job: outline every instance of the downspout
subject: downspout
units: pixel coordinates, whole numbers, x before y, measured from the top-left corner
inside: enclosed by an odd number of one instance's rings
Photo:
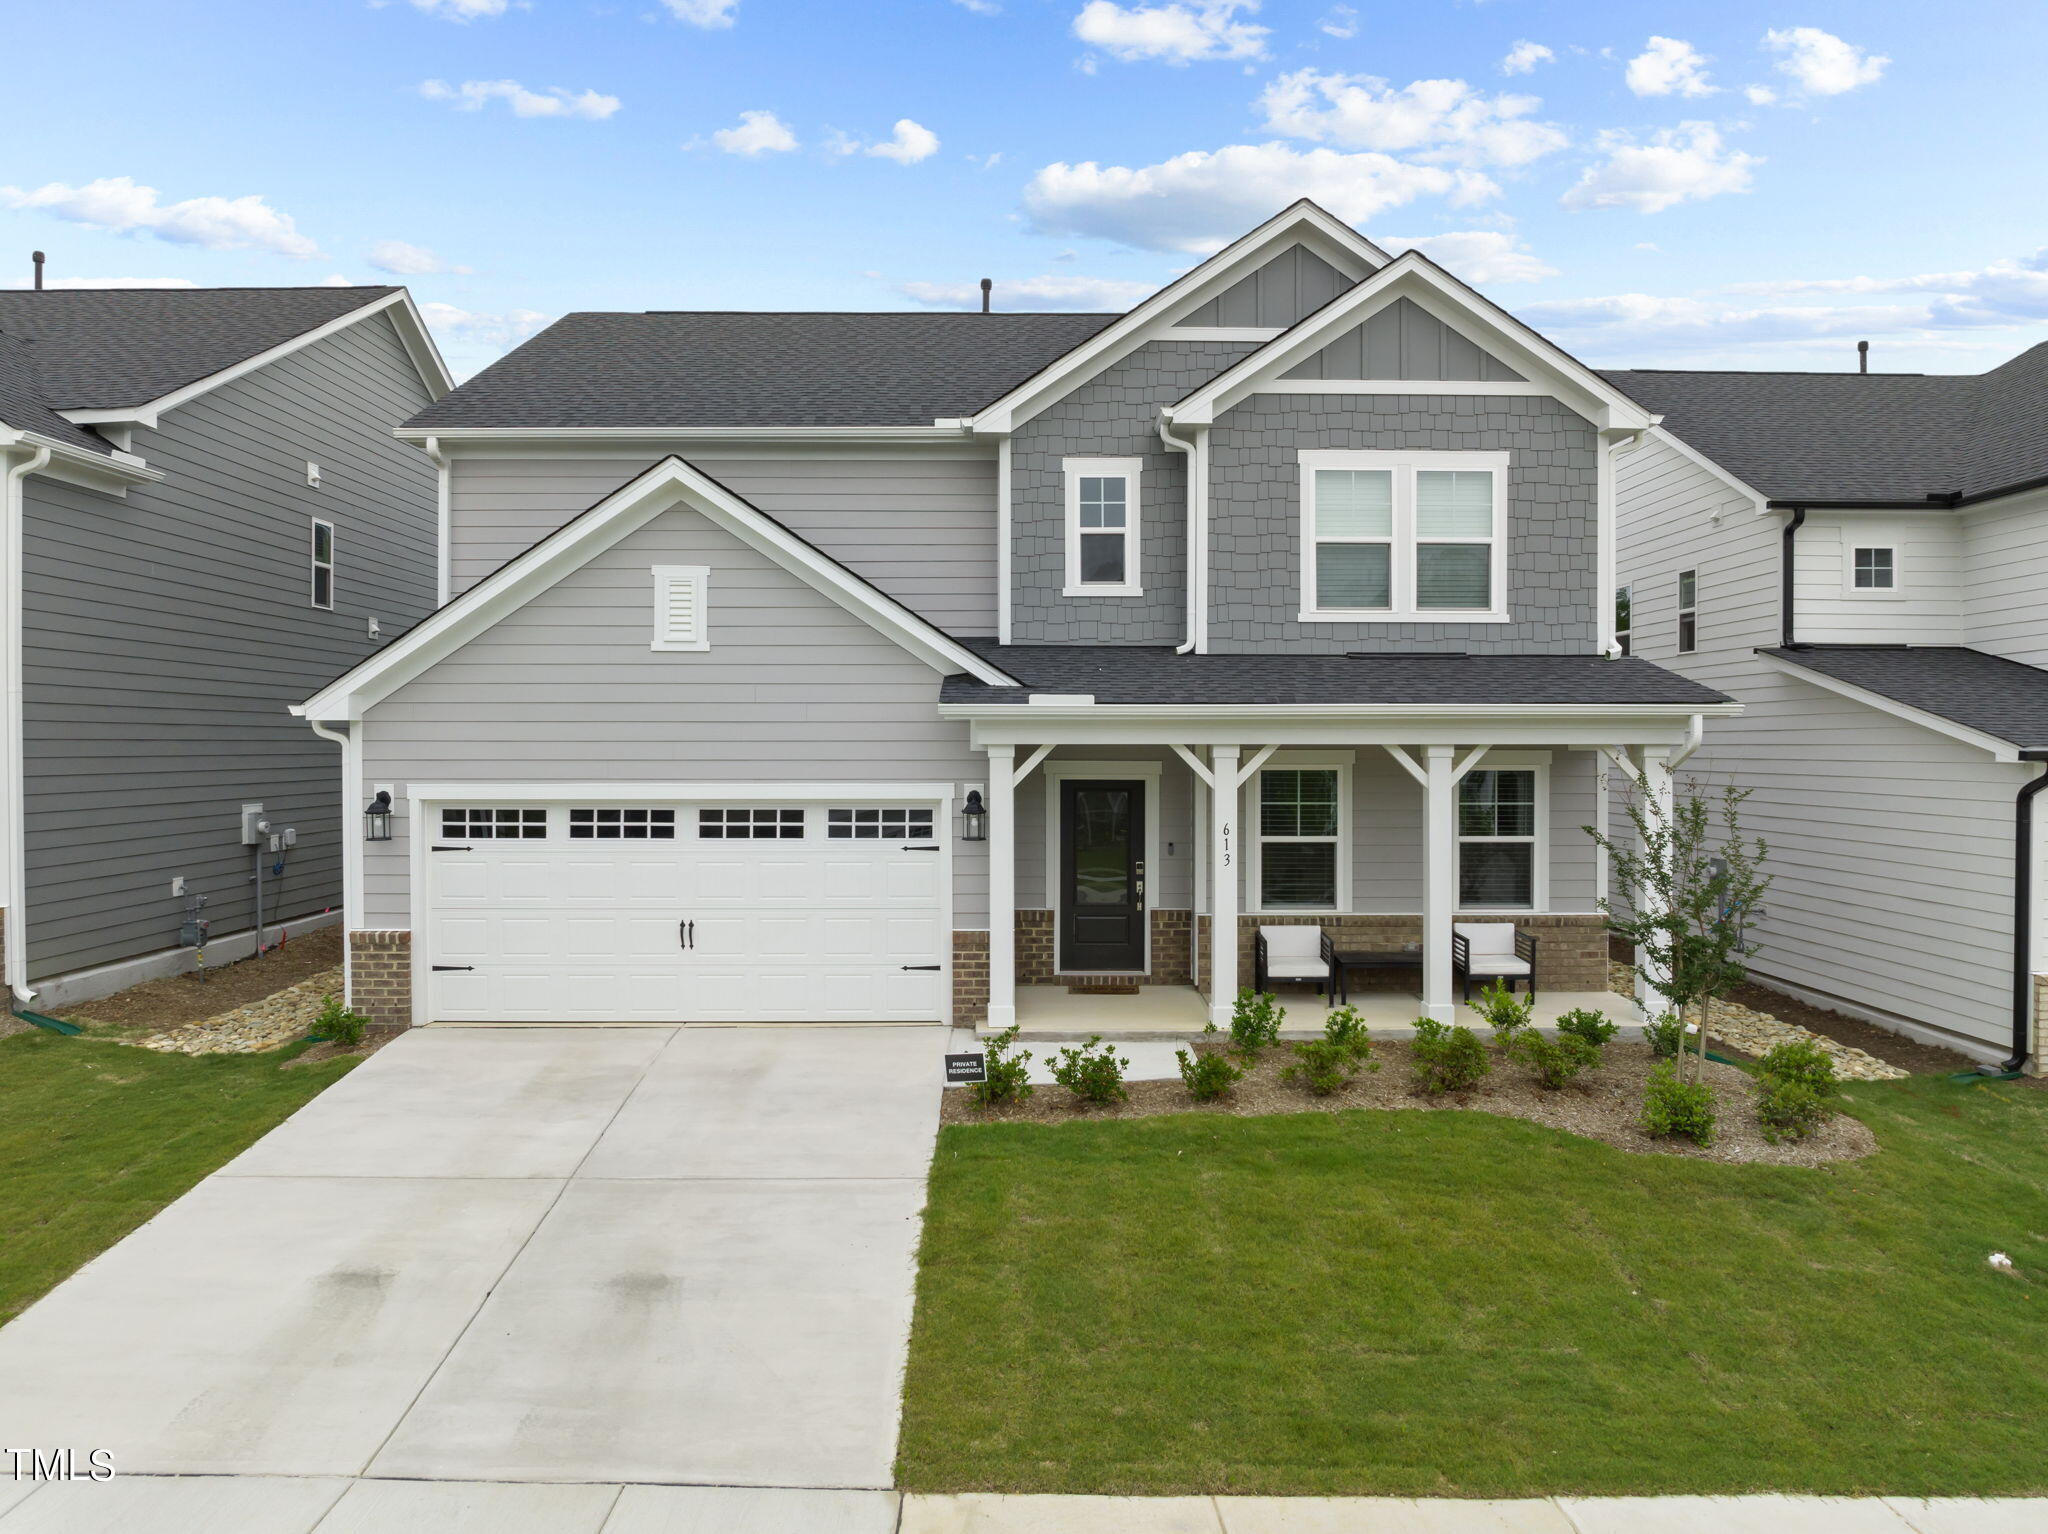
[[[1206,437],[1177,438],[1172,434],[1168,417],[1163,412],[1156,427],[1161,441],[1170,450],[1186,454],[1186,524],[1184,574],[1186,589],[1186,639],[1173,653],[1184,654],[1204,650],[1204,603],[1207,579],[1206,498]]]
[[[1793,507],[1782,533],[1781,576],[1781,648],[1796,648],[1795,565],[1795,538],[1807,515],[1805,506]]]
[[[25,820],[23,615],[22,611],[25,478],[47,466],[52,450],[45,445],[7,470],[4,490],[4,559],[0,559],[0,597],[8,607],[0,628],[0,734],[0,805],[4,805],[6,840],[5,865],[0,870],[0,907],[4,907],[4,961],[7,984],[17,1006],[25,1006],[36,994],[26,983],[27,939]]]
[[[1596,579],[1600,589],[1596,610],[1599,616],[1597,632],[1599,653],[1609,659],[1621,659],[1621,649],[1615,633],[1615,600],[1619,585],[1618,530],[1619,515],[1616,460],[1641,444],[1647,432],[1638,430],[1602,443],[1596,462]]]
[[[429,435],[421,444],[424,453],[437,468],[436,538],[436,606],[445,605],[449,599],[450,577],[449,563],[450,547],[450,476],[448,460],[440,445],[438,436]]]
[[[1681,765],[1698,750],[1703,740],[1704,716],[1696,713],[1690,719],[1686,741],[1673,754],[1667,761],[1667,770],[1674,770]]]
[[[342,921],[344,960],[344,1004],[353,1007],[353,966],[350,940],[359,923],[363,882],[362,843],[358,818],[361,813],[360,764],[360,743],[353,723],[348,734],[339,733],[318,720],[306,720],[314,734],[341,746],[341,812],[339,824],[343,873],[343,904]]]
[[[1995,1070],[1983,1069],[1983,1074],[2015,1076],[2024,1071],[2029,1057],[2034,1011],[2033,948],[2033,885],[2034,799],[2048,784],[2048,769],[2019,788],[2015,801],[2012,1055]],[[2023,761],[2048,762],[2048,751],[2031,750],[2019,753]]]

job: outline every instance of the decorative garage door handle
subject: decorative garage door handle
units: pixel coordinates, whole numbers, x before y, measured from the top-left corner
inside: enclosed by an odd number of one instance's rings
[[[906,971],[938,971],[943,967],[937,963],[927,965],[904,965],[900,967]]]
[[[679,920],[678,927],[678,933],[679,947],[685,949],[694,949],[694,920]]]
[[[437,964],[431,967],[435,972],[450,971],[473,971],[474,966],[441,965]]]
[[[921,845],[903,845],[899,850],[936,853],[942,849],[934,845]]]
[[[438,852],[452,851],[461,852],[469,852],[476,849],[469,846],[449,845],[434,845],[432,850]]]

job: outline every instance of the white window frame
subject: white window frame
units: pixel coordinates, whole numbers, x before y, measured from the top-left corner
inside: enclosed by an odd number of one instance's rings
[[[1110,781],[1137,780],[1145,784],[1145,806],[1143,831],[1146,892],[1141,903],[1145,913],[1145,957],[1143,969],[1131,973],[1151,974],[1151,911],[1159,906],[1154,896],[1164,869],[1161,859],[1161,783],[1165,764],[1159,759],[1117,760],[1089,760],[1052,757],[1040,769],[1045,791],[1044,823],[1046,848],[1044,904],[1052,913],[1055,974],[1078,973],[1060,967],[1058,937],[1064,910],[1062,827],[1062,783],[1070,778]]]
[[[1474,771],[1533,771],[1534,821],[1533,836],[1465,836],[1459,828],[1458,806],[1454,806],[1454,875],[1462,884],[1462,849],[1465,843],[1528,843],[1532,845],[1531,903],[1526,906],[1458,906],[1459,914],[1530,914],[1550,911],[1550,779],[1551,755],[1547,752],[1494,751],[1489,752],[1475,764]]]
[[[1143,459],[1134,457],[1108,458],[1079,457],[1063,459],[1064,491],[1065,560],[1064,597],[1123,597],[1143,595],[1140,567]],[[1083,583],[1081,579],[1081,534],[1102,535],[1105,529],[1083,529],[1080,524],[1081,480],[1087,477],[1122,477],[1126,486],[1126,524],[1124,530],[1124,580],[1116,583]]]
[[[1246,801],[1240,805],[1240,825],[1248,828],[1247,886],[1243,893],[1246,915],[1339,914],[1350,912],[1353,901],[1352,868],[1356,823],[1353,796],[1354,752],[1276,751],[1248,781]],[[1327,907],[1299,906],[1268,908],[1264,902],[1263,875],[1263,847],[1268,839],[1263,832],[1263,779],[1269,771],[1336,770],[1338,823],[1336,834],[1335,904]],[[1272,837],[1277,842],[1323,841],[1323,837]]]
[[[316,609],[334,611],[337,586],[337,545],[335,523],[321,518],[311,518],[309,529],[308,556],[308,604]],[[327,572],[327,599],[323,602],[319,596],[319,579],[318,572],[323,569]],[[328,559],[319,559],[320,532],[326,530]]]
[[[1673,637],[1675,653],[1680,654],[1698,653],[1699,572],[1697,566],[1676,572],[1674,579],[1674,620]],[[1689,575],[1692,585],[1692,601],[1684,601],[1684,582]],[[1685,620],[1691,618],[1691,644],[1685,643]]]
[[[1298,534],[1300,549],[1300,622],[1359,624],[1414,623],[1485,623],[1510,621],[1506,588],[1507,501],[1510,454],[1504,451],[1303,450],[1300,455]],[[1392,470],[1391,607],[1385,610],[1323,609],[1316,601],[1315,472],[1320,469]],[[1417,538],[1415,525],[1416,473],[1426,470],[1489,472],[1493,475],[1493,525],[1489,538]],[[1420,608],[1416,600],[1417,543],[1490,543],[1490,606],[1485,609]]]
[[[1843,564],[1844,595],[1857,600],[1887,600],[1900,598],[1906,595],[1901,544],[1895,539],[1867,541],[1853,537],[1845,540],[1845,558]],[[1856,557],[1861,551],[1881,551],[1890,554],[1892,583],[1889,587],[1861,587],[1856,584]]]
[[[701,652],[709,650],[708,567],[699,565],[658,565],[651,567],[654,587],[651,650],[664,652]],[[672,634],[667,627],[671,587],[679,583],[694,585],[693,609],[696,619],[694,633],[682,636]]]

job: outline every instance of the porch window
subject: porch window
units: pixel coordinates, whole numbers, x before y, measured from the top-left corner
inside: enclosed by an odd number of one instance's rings
[[[1301,621],[1504,621],[1504,532],[1508,455],[1496,452],[1407,452],[1319,450],[1302,453],[1303,556]]]
[[[1259,906],[1264,910],[1335,909],[1339,902],[1339,846],[1342,824],[1340,773],[1336,768],[1267,770],[1260,774],[1259,837]]]
[[[1142,462],[1138,459],[1072,458],[1065,460],[1066,550],[1065,596],[1142,595],[1139,571],[1140,495]]]
[[[1474,770],[1461,781],[1459,808],[1459,905],[1465,909],[1500,908],[1532,908],[1535,900],[1538,814],[1537,772],[1532,769]]]

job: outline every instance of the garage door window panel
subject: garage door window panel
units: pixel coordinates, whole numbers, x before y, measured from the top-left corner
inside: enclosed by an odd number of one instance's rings
[[[441,810],[441,833],[443,837],[466,840],[543,840],[548,835],[548,811],[542,808],[473,807],[452,807]]]
[[[835,808],[828,809],[828,840],[928,840],[934,838],[934,813],[931,809],[909,808]]]
[[[576,840],[673,840],[676,834],[676,815],[674,810],[633,808],[592,808],[571,808],[569,815],[569,836]]]
[[[749,807],[704,808],[698,812],[698,835],[700,840],[800,840],[804,837],[806,812],[800,809]]]

